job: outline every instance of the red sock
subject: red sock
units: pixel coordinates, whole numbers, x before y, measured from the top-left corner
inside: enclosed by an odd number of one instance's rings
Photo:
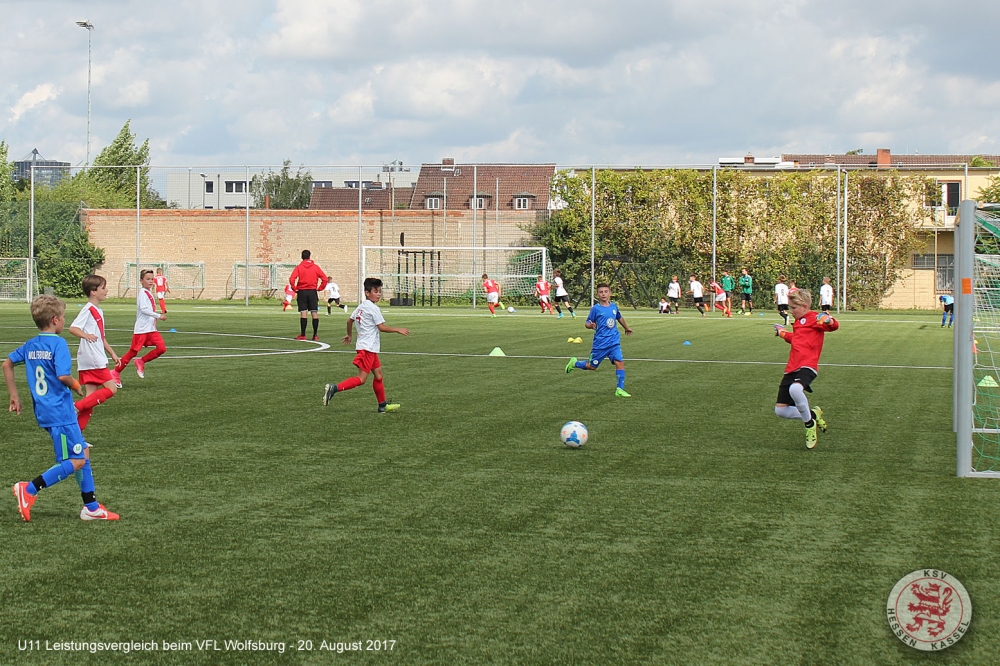
[[[103,387],[75,403],[76,408],[82,412],[86,410],[91,409],[95,406],[103,403],[115,395],[109,388]]]
[[[495,312],[495,308],[493,303],[489,302],[488,303],[488,307],[491,314],[494,314]]]
[[[383,380],[379,379],[373,379],[373,388],[377,399],[380,404],[386,402],[386,397],[384,389],[384,385]]]
[[[167,310],[166,311],[165,303],[164,299],[159,299],[159,302],[161,310],[163,314],[166,314]]]
[[[358,377],[355,376],[342,381],[337,386],[337,391],[344,391],[352,389],[357,387],[363,384],[362,380]]]
[[[93,413],[93,407],[85,410],[81,410],[77,415],[79,428],[80,428],[81,432],[85,429]]]

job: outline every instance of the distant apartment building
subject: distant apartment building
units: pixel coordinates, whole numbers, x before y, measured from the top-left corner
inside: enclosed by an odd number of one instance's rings
[[[34,148],[26,158],[14,162],[14,170],[13,177],[15,181],[20,180],[30,181],[33,175],[36,187],[54,187],[64,178],[69,177],[71,163],[53,160],[47,160]]]

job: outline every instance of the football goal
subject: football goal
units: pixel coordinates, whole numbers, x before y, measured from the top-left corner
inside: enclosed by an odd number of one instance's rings
[[[183,296],[194,299],[199,298],[205,289],[205,263],[142,262],[138,265],[134,262],[127,262],[122,276],[119,281],[119,296],[127,296],[130,290],[135,290],[137,282],[137,271],[162,269],[164,275],[167,279],[169,288],[173,297]]]
[[[33,277],[33,281],[28,279],[28,266],[29,262],[27,258],[10,258],[2,257],[0,261],[0,301],[30,301],[32,297],[39,294],[37,271]],[[32,293],[29,296],[29,289]]]
[[[248,271],[246,263],[242,262],[233,263],[233,268],[229,278],[228,287],[229,298],[234,298],[237,294],[245,293],[248,287],[250,293],[256,296],[270,297],[279,292],[283,292],[284,287],[297,264],[289,263],[250,263]]]
[[[957,476],[1000,478],[1000,213],[978,206],[976,201],[962,201],[956,228],[955,326],[954,331],[954,391],[955,429],[957,436]]]
[[[549,263],[547,249],[542,247],[432,247],[364,246],[363,251],[363,277],[377,277],[383,281],[383,294],[394,305],[441,305],[445,303],[470,303],[485,302],[485,295],[482,291],[482,275],[486,274],[499,282],[504,296],[526,296],[534,293],[534,283],[539,275],[549,275]]]

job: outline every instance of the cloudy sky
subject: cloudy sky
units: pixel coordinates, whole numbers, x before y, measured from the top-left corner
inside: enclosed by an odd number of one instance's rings
[[[1000,153],[1000,81],[993,44],[1000,14],[997,1],[845,0],[837,3],[805,0],[616,0],[490,0],[170,0],[166,2],[0,0],[4,29],[0,49],[0,135],[16,160],[37,147],[46,158],[82,163],[86,156],[87,32],[74,21],[93,21],[92,153],[110,141],[128,118],[139,138],[150,138],[154,165],[275,164],[286,158],[299,165],[437,162],[446,155],[458,160],[661,165],[715,162],[718,157],[889,148],[895,153]]]

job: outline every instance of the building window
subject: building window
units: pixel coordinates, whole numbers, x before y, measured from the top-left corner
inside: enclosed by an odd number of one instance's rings
[[[425,208],[431,210],[435,210],[440,209],[441,199],[436,197],[428,197],[425,201]]]
[[[954,254],[937,254],[936,287],[937,291],[941,291],[954,292]]]
[[[225,181],[225,191],[228,193],[245,193],[245,181]]]
[[[948,216],[957,216],[958,210],[960,203],[960,182],[946,182],[942,184],[942,195]]]
[[[931,270],[935,268],[935,255],[931,254],[919,255],[914,254],[913,257],[913,269],[924,269]]]
[[[205,193],[214,193],[214,181],[205,181]]]
[[[475,197],[471,199],[472,205],[477,209],[482,210],[486,208],[486,197]]]
[[[514,206],[516,210],[526,210],[530,208],[529,197],[516,197],[514,200]]]

